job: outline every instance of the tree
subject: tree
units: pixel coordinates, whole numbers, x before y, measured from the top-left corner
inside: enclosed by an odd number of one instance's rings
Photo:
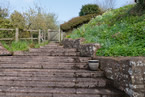
[[[81,16],[87,15],[90,14],[100,14],[101,11],[98,5],[94,4],[88,4],[83,6],[82,6],[81,10],[79,14]]]
[[[136,0],[134,1],[140,5],[142,5],[144,8],[145,4],[145,0]]]
[[[34,8],[36,9],[29,8],[31,9],[27,10],[29,11],[24,13],[26,20],[27,28],[30,29],[28,28],[33,29],[41,29],[45,30],[50,29],[58,29],[57,23],[56,19],[57,21],[56,15],[51,13],[48,13],[44,12],[42,8],[38,7]]]
[[[2,9],[0,6],[0,18],[4,18],[8,16],[8,9],[6,8]]]
[[[11,22],[12,23],[14,27],[19,27],[17,28],[23,29],[25,26],[25,19],[23,15],[17,11],[15,11],[11,14],[10,18]]]

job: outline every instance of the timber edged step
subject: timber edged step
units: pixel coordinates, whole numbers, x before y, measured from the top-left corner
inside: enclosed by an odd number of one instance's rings
[[[0,56],[0,97],[125,97],[125,93],[113,88],[113,84],[112,81],[106,78],[104,72],[100,70],[101,71],[89,71],[87,65],[88,67],[88,60],[92,59],[89,57],[79,57],[80,53],[75,49],[65,49],[61,46],[57,45],[53,43],[49,43],[51,44],[43,47],[41,47],[37,49],[30,49],[29,52],[20,52],[13,55],[15,56]]]

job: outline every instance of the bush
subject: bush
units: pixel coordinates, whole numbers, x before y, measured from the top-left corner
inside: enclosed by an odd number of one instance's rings
[[[90,14],[100,14],[101,11],[98,5],[94,4],[90,4],[82,6],[82,8],[79,14],[81,16],[87,15]]]
[[[84,16],[76,17],[65,23],[60,26],[62,31],[67,32],[68,32],[72,30],[75,28],[77,28],[82,25],[89,22],[90,20],[96,16],[96,14],[91,14]]]

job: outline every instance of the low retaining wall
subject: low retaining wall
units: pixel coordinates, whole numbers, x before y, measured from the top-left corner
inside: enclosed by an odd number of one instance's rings
[[[93,57],[93,59],[101,61],[100,62],[100,69],[102,69],[104,71],[107,78],[113,80],[113,86],[125,92],[131,97],[145,97],[145,57],[122,57],[118,58],[106,57],[96,57],[96,52],[101,46],[98,44],[83,44],[81,43],[85,40],[83,39],[78,39],[74,40],[70,39],[64,39],[62,42],[64,48],[76,48],[81,54],[81,56],[89,57]]]
[[[96,43],[97,44],[83,44],[84,39],[83,38],[81,39],[74,39],[76,40],[70,39],[64,39],[62,42],[63,47],[66,48],[73,48],[78,49],[76,50],[80,52],[80,56],[85,57],[92,57],[96,55],[96,51],[101,47],[100,45]]]
[[[113,58],[101,57],[97,57],[93,59],[101,60],[100,61],[100,67],[104,72],[105,70],[105,74],[107,78],[113,80],[114,83],[113,83],[115,87],[121,90],[126,92],[131,97],[145,97],[145,57],[131,57]]]

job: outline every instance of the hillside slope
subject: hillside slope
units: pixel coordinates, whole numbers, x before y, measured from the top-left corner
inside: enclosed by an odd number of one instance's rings
[[[96,52],[97,56],[145,56],[145,10],[143,10],[142,15],[136,15],[132,14],[134,5],[130,5],[121,8],[109,11],[108,11],[102,15],[98,16],[90,21],[88,24],[86,24],[79,28],[73,31],[71,34],[67,35],[67,38],[71,38],[73,39],[80,38],[82,37],[86,39],[86,43],[100,43],[102,47],[99,51]]]

